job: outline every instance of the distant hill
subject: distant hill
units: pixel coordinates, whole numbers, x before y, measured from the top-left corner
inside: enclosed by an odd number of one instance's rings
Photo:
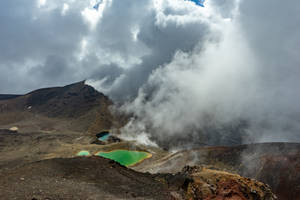
[[[3,100],[13,99],[18,97],[22,95],[18,95],[6,94],[0,94],[0,101]]]
[[[61,87],[56,87],[40,89],[31,92],[27,94],[18,96],[10,95],[1,95],[2,99],[0,102],[0,125],[6,125],[20,123],[29,126],[28,124],[34,124],[38,126],[41,124],[42,128],[51,130],[53,129],[52,125],[63,129],[67,129],[77,131],[87,131],[91,133],[96,133],[102,130],[106,130],[116,126],[115,122],[118,123],[118,120],[114,120],[114,117],[109,108],[114,104],[108,97],[94,89],[93,87],[86,85],[84,81]],[[46,127],[48,123],[50,127]]]
[[[42,113],[50,117],[77,117],[91,110],[96,106],[104,105],[108,106],[113,104],[104,94],[100,93],[90,86],[84,84],[84,82],[79,82],[73,84],[62,87],[58,87],[39,89],[24,95],[18,96],[16,97],[6,98],[7,102],[1,102],[0,105],[2,111],[20,111],[29,110],[36,113]]]

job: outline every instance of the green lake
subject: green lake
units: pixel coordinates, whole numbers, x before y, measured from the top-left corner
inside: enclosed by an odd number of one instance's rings
[[[77,153],[77,156],[88,156],[91,154],[87,151],[81,151]]]
[[[138,151],[119,150],[113,150],[115,151],[107,152],[100,152],[95,155],[99,156],[113,160],[125,166],[131,166],[140,162],[147,158],[151,157],[152,156],[150,153]]]

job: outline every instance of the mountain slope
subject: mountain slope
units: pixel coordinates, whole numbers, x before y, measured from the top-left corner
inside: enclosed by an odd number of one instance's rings
[[[106,96],[100,93],[93,88],[87,85],[83,82],[80,82],[62,87],[58,87],[39,89],[24,95],[11,99],[7,99],[0,102],[0,112],[19,111],[28,111],[40,114],[43,114],[50,117],[77,117],[86,113],[96,106],[103,104],[107,106],[111,105],[113,103]]]
[[[14,125],[18,125],[21,127],[21,131],[26,129],[27,131],[47,130],[74,131],[96,133],[102,130],[110,129],[117,124],[113,114],[111,113],[110,108],[113,104],[111,100],[103,94],[97,91],[83,82],[79,82],[74,84],[68,85],[63,87],[59,87],[40,89],[18,97],[11,99],[0,100],[0,125],[7,125],[4,128]],[[35,127],[30,130],[30,126]],[[25,127],[23,130],[21,126]]]

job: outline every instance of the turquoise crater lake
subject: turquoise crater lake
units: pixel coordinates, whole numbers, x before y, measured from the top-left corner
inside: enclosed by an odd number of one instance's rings
[[[99,156],[113,160],[125,166],[131,166],[136,164],[152,156],[153,155],[147,152],[138,151],[120,150],[113,150],[115,151],[105,152],[99,152],[95,155]]]

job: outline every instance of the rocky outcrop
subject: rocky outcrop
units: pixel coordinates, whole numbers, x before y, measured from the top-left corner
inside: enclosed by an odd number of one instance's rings
[[[171,191],[175,192],[179,195],[181,195],[181,198],[189,200],[276,200],[277,198],[272,192],[270,187],[263,183],[256,180],[243,177],[239,175],[217,170],[211,169],[206,168],[202,166],[185,166],[180,173],[172,174],[159,174],[155,175],[157,180],[161,182],[165,182],[168,186]]]
[[[153,165],[139,165],[136,169],[140,171],[148,171],[152,173],[160,172],[161,173],[177,173],[186,165],[205,165],[207,168],[220,170],[239,174],[242,176],[252,178],[262,182],[268,184],[279,199],[300,199],[300,189],[299,185],[300,181],[300,143],[261,143],[259,144],[253,144],[233,146],[213,146],[181,151],[168,155],[155,161]]]
[[[236,174],[232,174],[227,172],[209,169],[199,166],[191,167],[187,166],[183,168],[182,173],[189,175],[194,180],[188,184],[187,191],[187,199],[192,200],[196,199],[215,200],[273,200],[277,199],[273,193],[268,185],[252,179],[242,177]]]

